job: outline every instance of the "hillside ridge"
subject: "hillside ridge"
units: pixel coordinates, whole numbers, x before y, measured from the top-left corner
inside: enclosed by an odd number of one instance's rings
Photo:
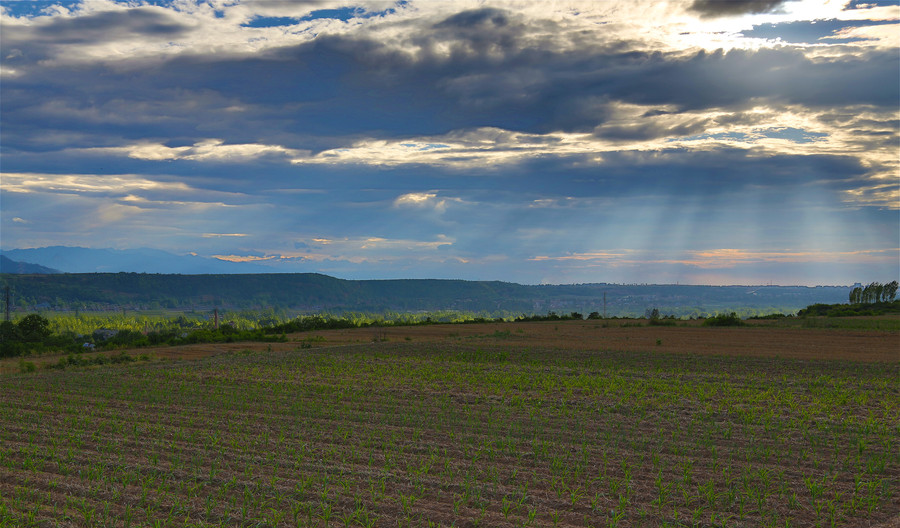
[[[749,315],[775,312],[792,313],[811,304],[846,302],[851,288],[843,286],[732,286],[588,284],[552,285],[526,285],[497,281],[472,281],[452,279],[404,279],[348,280],[317,273],[185,275],[133,273],[69,273],[54,275],[0,275],[2,287],[9,286],[13,294],[12,307],[17,310],[148,310],[277,309],[300,313],[331,312],[439,311],[450,310],[484,313],[529,314],[596,312],[610,316],[643,315],[648,308],[658,308],[662,314],[685,316],[736,311]]]

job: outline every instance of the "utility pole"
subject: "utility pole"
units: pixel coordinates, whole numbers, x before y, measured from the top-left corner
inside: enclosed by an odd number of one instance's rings
[[[8,323],[11,320],[10,315],[10,289],[8,284],[5,289],[5,319]]]
[[[214,309],[214,326],[217,331],[219,327],[219,325],[218,310],[217,309]]]
[[[603,295],[603,317],[605,320],[607,316],[606,299],[606,292],[604,292]]]

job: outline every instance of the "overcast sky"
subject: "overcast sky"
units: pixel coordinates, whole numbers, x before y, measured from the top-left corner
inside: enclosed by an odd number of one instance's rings
[[[800,0],[454,1],[152,1],[14,2],[2,0],[0,124],[2,249],[58,245],[123,249],[144,247],[268,265],[275,271],[320,272],[343,278],[456,278],[537,283],[846,284],[897,279],[900,274],[900,10],[897,1]]]

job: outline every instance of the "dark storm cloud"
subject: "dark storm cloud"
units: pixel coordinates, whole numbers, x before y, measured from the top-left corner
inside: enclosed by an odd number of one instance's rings
[[[609,95],[627,101],[645,104],[673,104],[685,109],[697,109],[747,106],[753,99],[764,98],[780,102],[812,106],[826,106],[844,104],[871,104],[885,106],[894,105],[900,93],[897,83],[892,81],[900,74],[900,67],[891,52],[873,53],[864,59],[854,58],[824,62],[813,62],[798,51],[788,49],[764,50],[759,51],[701,52],[688,59],[674,59],[657,55],[625,64],[615,70],[621,75],[611,76],[602,68],[596,68],[597,80]]]
[[[668,126],[649,122],[640,122],[632,124],[605,126],[597,128],[594,133],[597,137],[616,140],[644,140],[676,136],[686,136],[703,132],[715,120],[703,118],[699,118]]]
[[[577,158],[536,160],[519,165],[516,169],[514,180],[506,183],[524,190],[516,193],[519,197],[526,191],[536,196],[553,197],[577,196],[582,197],[619,198],[640,194],[662,196],[675,200],[683,197],[741,195],[753,190],[768,189],[778,192],[792,194],[804,188],[817,188],[839,191],[855,188],[867,170],[857,159],[849,156],[818,155],[806,156],[789,155],[757,156],[750,150],[723,148],[712,152],[697,152],[681,149],[646,152],[625,151],[605,154],[603,164],[595,166],[573,163]],[[496,181],[491,184],[503,187],[505,183]]]
[[[523,132],[591,132],[609,120],[614,102],[677,107],[680,111],[719,108],[739,110],[759,101],[810,106],[866,104],[892,107],[900,97],[900,65],[892,52],[871,52],[865,57],[815,61],[790,48],[705,53],[685,57],[660,52],[618,51],[614,45],[557,53],[525,47],[516,38],[521,29],[505,13],[494,10],[482,10],[458,14],[437,24],[452,35],[425,38],[421,55],[414,57],[371,40],[321,36],[313,42],[254,56],[183,56],[138,68],[114,68],[99,64],[65,64],[23,69],[24,75],[4,80],[4,146],[34,148],[52,131],[102,137],[175,139],[190,143],[192,138],[221,138],[227,143],[268,143],[317,151],[348,144],[361,135],[384,138],[443,134],[455,130],[488,126]],[[596,130],[600,137],[629,139],[700,133],[706,123],[701,118],[663,128],[642,122]],[[428,38],[465,42],[464,51],[442,55],[429,50]],[[66,29],[61,38],[75,38]]]
[[[464,11],[451,16],[433,27],[440,29],[451,28],[465,30],[491,30],[500,27],[506,26],[509,21],[506,12],[502,10],[491,8],[480,9]]]
[[[138,37],[152,38],[157,37],[174,39],[190,31],[189,27],[175,20],[172,16],[146,8],[136,8],[124,11],[110,11],[68,18],[57,18],[30,26],[10,26],[3,29],[0,39],[4,51],[2,57],[5,65],[18,67],[34,65],[39,62],[55,56],[61,46],[83,44],[94,44]]]
[[[188,27],[161,13],[147,9],[136,8],[125,11],[104,12],[71,18],[55,19],[50,23],[38,26],[35,30],[37,37],[50,38],[58,43],[94,43],[136,36],[134,35],[176,37],[187,31]]]
[[[754,14],[772,12],[776,10],[785,3],[794,0],[694,0],[689,9],[708,17],[731,16],[747,14]]]

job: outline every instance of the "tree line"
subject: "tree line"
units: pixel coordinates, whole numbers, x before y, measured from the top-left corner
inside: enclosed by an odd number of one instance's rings
[[[881,302],[890,302],[895,299],[898,289],[898,282],[896,280],[886,284],[882,284],[878,282],[873,282],[864,287],[857,287],[852,289],[849,295],[849,302],[852,304],[867,304]]]

